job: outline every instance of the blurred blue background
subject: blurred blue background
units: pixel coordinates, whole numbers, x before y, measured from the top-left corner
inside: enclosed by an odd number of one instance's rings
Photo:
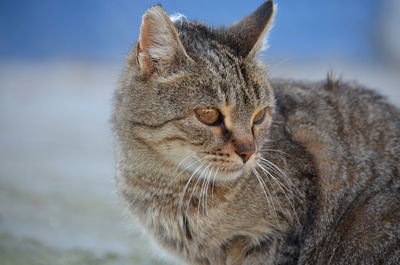
[[[109,123],[112,96],[117,85],[126,55],[138,37],[142,14],[152,5],[161,3],[168,13],[181,13],[192,19],[215,25],[229,25],[256,9],[263,0],[234,1],[230,0],[207,0],[199,1],[177,0],[0,0],[0,261],[1,265],[31,264],[38,265],[94,264],[98,265],[167,264],[164,257],[156,257],[159,253],[133,224],[115,193],[114,182],[114,160],[111,127]],[[268,77],[322,80],[329,71],[346,80],[355,80],[387,96],[392,103],[400,106],[400,0],[330,0],[276,0],[278,7],[275,25],[269,37],[270,47],[262,57],[268,67]]]
[[[159,3],[170,13],[180,12],[192,19],[196,19],[214,25],[229,25],[252,11],[260,4],[261,0],[241,1],[228,1],[142,0],[118,0],[114,1],[100,0],[40,0],[36,1],[16,0],[2,0],[0,4],[0,57],[10,59],[52,59],[119,60],[128,52],[130,46],[137,38],[142,15],[146,9],[152,5]],[[288,57],[296,59],[316,59],[337,56],[349,59],[375,59],[382,55],[379,38],[383,37],[379,32],[384,25],[382,19],[384,10],[390,1],[366,0],[341,0],[331,1],[309,0],[302,1],[294,0],[277,0],[279,10],[274,29],[270,39],[271,49],[268,54],[275,57]]]

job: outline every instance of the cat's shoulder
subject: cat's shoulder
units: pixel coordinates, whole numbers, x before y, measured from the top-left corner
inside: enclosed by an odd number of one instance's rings
[[[359,107],[368,108],[375,107],[376,111],[383,108],[395,112],[399,113],[400,109],[389,102],[387,98],[375,90],[370,88],[355,81],[344,81],[340,79],[335,79],[328,75],[327,78],[321,81],[308,81],[289,79],[285,79],[273,78],[269,80],[278,101],[291,101],[292,103],[305,104],[329,104],[348,105],[351,107]]]

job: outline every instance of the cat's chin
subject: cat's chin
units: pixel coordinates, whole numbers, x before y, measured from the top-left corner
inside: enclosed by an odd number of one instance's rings
[[[249,171],[246,166],[237,166],[239,167],[231,168],[225,168],[213,167],[213,171],[211,173],[207,172],[204,175],[204,170],[200,174],[198,171],[194,170],[192,173],[192,177],[195,176],[200,179],[209,178],[213,180],[213,181],[222,182],[232,181],[238,178]]]
[[[216,176],[216,180],[219,181],[231,181],[236,179],[242,175],[247,171],[242,168],[237,168],[239,169],[230,169],[220,170]]]
[[[234,167],[220,167],[216,174],[213,178],[215,181],[222,182],[233,181],[243,176],[245,176],[249,174],[257,164],[256,164],[254,159],[250,162],[245,164],[233,166]]]
[[[253,159],[247,163],[233,168],[221,168],[215,178],[218,181],[231,181],[241,177],[241,176],[249,174],[257,164],[256,163],[256,162],[258,158],[254,158],[256,159]]]

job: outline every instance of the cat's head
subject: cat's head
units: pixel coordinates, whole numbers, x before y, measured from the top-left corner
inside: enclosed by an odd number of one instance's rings
[[[128,66],[124,75],[121,86],[117,93],[114,116],[114,125],[123,150],[138,162],[148,167],[167,166],[178,172],[186,170],[202,177],[212,176],[219,180],[231,180],[252,169],[258,163],[260,148],[267,138],[274,106],[274,99],[271,87],[265,77],[265,67],[257,60],[256,53],[262,49],[265,36],[271,25],[275,8],[272,1],[266,1],[256,11],[229,27],[211,28],[202,24],[184,19],[173,22],[160,6],[151,7],[143,16],[139,40],[128,58]]]

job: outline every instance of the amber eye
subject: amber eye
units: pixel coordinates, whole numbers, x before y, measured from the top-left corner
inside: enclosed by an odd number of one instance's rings
[[[266,108],[263,109],[256,114],[253,121],[253,124],[260,124],[264,121],[266,114]]]
[[[196,115],[199,120],[205,124],[210,126],[214,126],[218,124],[220,120],[220,113],[216,108],[210,107],[205,107],[203,108],[199,108],[195,110]]]

